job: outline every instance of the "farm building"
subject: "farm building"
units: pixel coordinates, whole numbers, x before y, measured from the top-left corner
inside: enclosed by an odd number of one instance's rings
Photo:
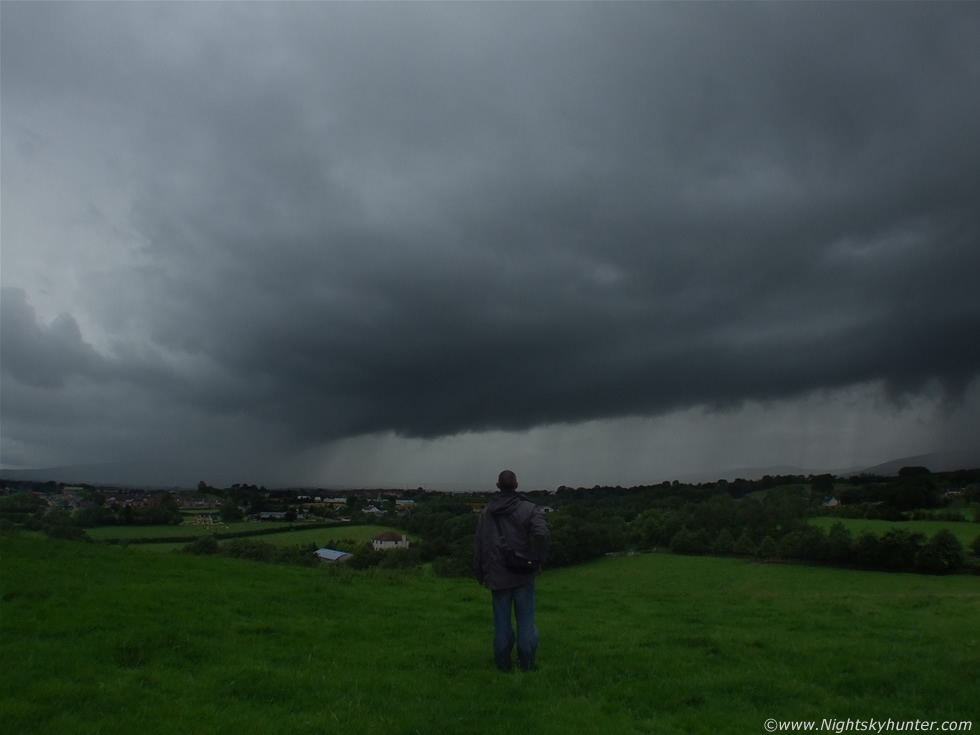
[[[352,554],[343,551],[326,548],[320,548],[314,554],[322,561],[330,563],[343,562],[347,561],[352,558]]]

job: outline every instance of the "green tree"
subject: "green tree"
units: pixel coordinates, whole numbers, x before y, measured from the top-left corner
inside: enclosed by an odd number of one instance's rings
[[[696,555],[705,553],[708,549],[708,541],[704,529],[696,532],[690,530],[685,526],[671,539],[670,548],[672,553],[687,554],[692,554]]]
[[[756,552],[756,546],[749,534],[747,530],[744,530],[736,542],[733,550],[736,555],[741,556],[755,556]]]
[[[244,515],[241,509],[235,501],[229,498],[223,504],[220,510],[220,516],[223,522],[233,522],[242,520]]]
[[[853,543],[853,539],[850,531],[840,522],[836,522],[830,529],[827,536],[826,547],[826,560],[833,564],[843,564],[850,561]]]
[[[960,567],[965,557],[963,547],[955,535],[947,529],[941,529],[917,552],[915,559],[915,570],[922,573],[939,575],[952,573]]]
[[[149,509],[149,519],[151,524],[170,525],[180,525],[182,518],[178,501],[170,492],[164,494],[157,505]]]
[[[805,539],[802,533],[798,531],[792,531],[781,538],[778,544],[778,557],[785,559],[800,559],[804,558],[806,552],[805,545]]]
[[[811,487],[814,492],[823,495],[834,493],[834,477],[830,474],[822,474],[814,476],[810,477]]]
[[[869,567],[875,567],[880,565],[879,557],[878,538],[876,534],[869,530],[864,530],[859,534],[852,547],[852,561],[860,566]]]
[[[730,555],[734,552],[735,540],[731,532],[728,528],[723,528],[716,538],[712,546],[712,552],[721,555]]]
[[[764,560],[771,560],[778,557],[778,548],[775,541],[771,536],[767,535],[762,541],[759,546],[756,553],[759,559]]]
[[[895,571],[909,571],[914,567],[917,554],[924,539],[923,534],[910,532],[902,529],[890,529],[878,540],[878,564],[887,569]]]

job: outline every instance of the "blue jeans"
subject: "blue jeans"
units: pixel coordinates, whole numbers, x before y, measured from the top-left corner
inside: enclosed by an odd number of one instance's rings
[[[519,666],[524,670],[534,669],[535,652],[538,644],[539,634],[534,622],[535,604],[535,584],[533,579],[529,584],[515,588],[492,591],[492,600],[494,623],[494,633],[493,646],[496,666],[502,670],[510,670],[512,666],[511,654],[516,641]],[[516,638],[511,623],[511,611],[513,607],[517,630]]]

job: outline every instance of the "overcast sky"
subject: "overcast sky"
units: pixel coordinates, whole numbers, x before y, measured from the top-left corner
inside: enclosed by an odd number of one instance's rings
[[[47,3],[0,5],[0,129],[2,136],[0,463],[9,468],[153,460],[207,481],[405,486],[492,482],[504,466],[516,470],[524,488],[643,483],[729,467],[791,465],[814,469],[846,468],[970,444],[980,435],[980,3]]]

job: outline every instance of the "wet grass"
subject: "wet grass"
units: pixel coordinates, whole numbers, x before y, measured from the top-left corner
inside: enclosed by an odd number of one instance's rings
[[[539,665],[537,673],[501,675],[491,666],[489,594],[474,582],[409,573],[271,566],[223,558],[144,554],[132,549],[13,536],[0,539],[0,719],[7,733],[157,733],[640,733],[761,732],[764,719],[882,718],[980,721],[980,585],[974,576],[929,577],[662,555],[617,558],[545,573],[538,582]]]

